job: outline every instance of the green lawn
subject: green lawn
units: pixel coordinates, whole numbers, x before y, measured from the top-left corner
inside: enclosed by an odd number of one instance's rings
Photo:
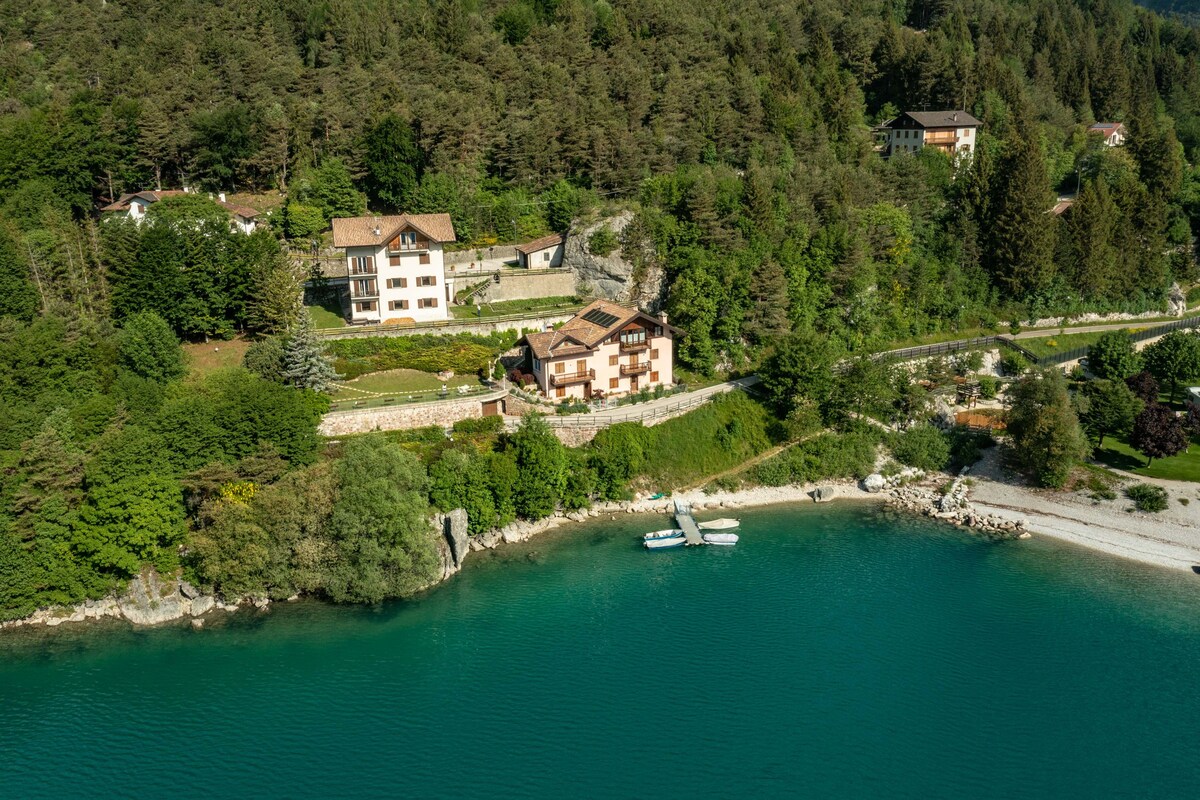
[[[335,300],[329,300],[319,304],[307,304],[306,308],[310,314],[314,325],[318,329],[339,328],[346,327],[347,323],[342,314],[341,305]]]
[[[1108,466],[1148,477],[1185,481],[1200,482],[1200,444],[1192,444],[1187,451],[1171,458],[1156,459],[1146,468],[1146,457],[1132,448],[1124,441],[1111,436],[1106,438],[1103,447],[1095,452],[1096,459]]]
[[[1039,357],[1044,357],[1081,347],[1093,345],[1105,332],[1092,332],[1090,333],[1069,334],[1023,339],[1018,339],[1017,344],[1029,350]]]
[[[405,394],[416,392],[437,392],[445,385],[448,389],[453,390],[460,386],[479,386],[479,378],[474,374],[457,375],[445,382],[438,379],[436,374],[410,369],[396,369],[366,374],[354,380],[343,383],[333,397],[334,401],[367,399],[379,395]]]
[[[483,304],[481,315],[474,304],[450,307],[454,319],[472,319],[482,316],[482,318],[551,310],[571,311],[581,306],[578,298],[571,296],[562,296],[488,303]]]

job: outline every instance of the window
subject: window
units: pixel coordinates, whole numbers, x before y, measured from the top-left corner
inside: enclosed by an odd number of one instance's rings
[[[617,366],[620,358],[616,355],[611,355],[609,358],[609,366]]]
[[[659,372],[655,371],[650,372],[650,382],[655,383],[659,382]]]
[[[646,332],[644,328],[638,328],[620,332],[620,341],[623,346],[633,346],[645,344],[646,340]]]
[[[609,386],[610,390],[619,388],[619,378],[613,377],[615,378],[610,378],[609,382]]]
[[[541,372],[542,368],[541,360],[535,357],[533,360],[533,368],[535,372]]]
[[[418,260],[420,265],[428,265],[430,262],[430,257],[429,253],[421,253]]]
[[[373,257],[369,256],[360,256],[351,258],[351,270],[353,274],[361,274],[374,272]]]
[[[563,374],[565,371],[565,362],[558,362],[554,364],[554,368],[555,374]]]
[[[406,310],[409,308],[409,304],[408,300],[392,300],[388,302],[388,308],[393,311],[398,310]]]
[[[417,286],[421,287],[436,286],[436,276],[422,276],[417,278]]]
[[[418,308],[436,308],[438,305],[438,298],[422,298],[418,300]]]
[[[377,294],[375,281],[370,279],[358,279],[353,281],[353,294],[358,297],[369,296]]]
[[[391,289],[400,288],[407,288],[407,278],[389,278],[387,281],[387,288]]]
[[[355,302],[355,312],[372,312],[376,310],[376,303],[373,301]]]
[[[397,267],[403,265],[400,256],[396,255],[389,255],[389,266]]]
[[[543,261],[547,262],[551,260],[551,252],[546,250],[543,254]]]
[[[659,353],[658,349],[653,349],[649,351],[649,360],[655,360],[659,358]]]
[[[565,387],[556,387],[556,397],[565,397],[566,392]]]

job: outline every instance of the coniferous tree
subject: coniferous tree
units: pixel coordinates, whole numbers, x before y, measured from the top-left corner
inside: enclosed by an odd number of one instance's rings
[[[1027,299],[1048,288],[1054,273],[1052,216],[1046,213],[1050,206],[1049,181],[1039,143],[1032,125],[1025,123],[1017,126],[1014,136],[1007,141],[997,173],[991,206],[989,263],[994,281],[1013,299]]]
[[[340,378],[325,352],[324,346],[313,329],[310,315],[303,311],[298,318],[298,323],[288,339],[284,352],[283,375],[286,382],[298,388],[309,389],[319,392],[326,392],[331,390],[335,381]]]

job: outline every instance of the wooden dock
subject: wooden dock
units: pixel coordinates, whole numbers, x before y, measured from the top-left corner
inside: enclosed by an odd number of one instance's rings
[[[690,504],[675,501],[675,516],[678,527],[684,530],[687,546],[693,546],[705,544],[691,511]]]

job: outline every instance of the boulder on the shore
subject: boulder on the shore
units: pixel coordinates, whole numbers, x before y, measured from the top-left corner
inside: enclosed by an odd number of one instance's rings
[[[469,535],[468,528],[469,521],[466,509],[458,508],[444,514],[437,515],[436,522],[440,527],[449,547],[454,566],[460,567],[472,545]]]
[[[886,485],[886,480],[880,473],[872,473],[863,480],[861,485],[864,490],[871,493],[877,493],[882,491]]]
[[[830,486],[821,486],[813,490],[810,494],[814,501],[819,503],[832,500],[836,495],[836,490]]]

